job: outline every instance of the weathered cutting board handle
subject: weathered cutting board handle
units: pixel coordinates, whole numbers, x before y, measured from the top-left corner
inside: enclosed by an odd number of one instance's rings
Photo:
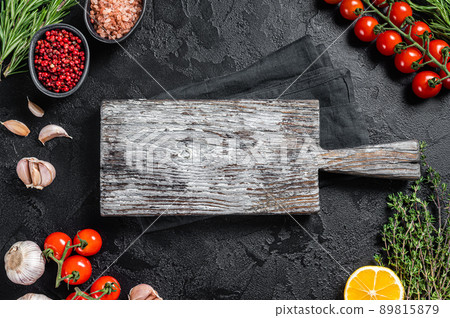
[[[353,148],[326,151],[321,155],[323,160],[321,170],[330,172],[382,178],[414,180],[420,178],[420,154],[418,141],[414,140],[399,142],[377,145],[364,146]]]

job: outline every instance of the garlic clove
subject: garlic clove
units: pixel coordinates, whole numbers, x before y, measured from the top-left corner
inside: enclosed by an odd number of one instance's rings
[[[17,299],[18,300],[52,300],[52,299],[42,294],[28,293],[23,296]]]
[[[35,116],[40,118],[44,116],[45,113],[44,110],[35,103],[29,100],[28,96],[27,98],[28,103],[28,107],[31,113]]]
[[[30,285],[37,281],[43,274],[45,269],[45,260],[41,250],[35,242],[29,241],[21,241],[14,244],[5,255],[4,259],[6,274],[11,281],[17,284],[26,285]]]
[[[40,163],[44,165],[49,171],[51,175],[53,181],[56,177],[56,170],[54,166],[50,163],[45,161],[40,161]]]
[[[66,131],[61,127],[56,125],[46,125],[41,131],[39,135],[39,140],[44,146],[47,141],[48,141],[53,139],[57,137],[64,137],[68,138],[73,139],[72,137],[68,135]]]
[[[38,162],[34,161],[29,161],[29,168],[32,181],[32,186],[37,189],[43,189],[40,187],[41,183],[41,175],[39,170],[39,166]]]
[[[41,182],[40,187],[44,188],[48,186],[52,183],[56,176],[56,172],[54,166],[47,162],[38,162],[41,179]]]
[[[21,136],[25,137],[29,135],[30,131],[28,127],[26,125],[19,121],[15,120],[9,120],[5,122],[0,123],[4,126],[10,131],[15,134]]]
[[[17,166],[16,170],[19,177],[26,186],[28,188],[32,186],[32,181],[30,173],[28,159],[24,158],[25,159],[20,160]]]
[[[128,298],[130,300],[162,300],[162,299],[158,294],[150,285],[146,284],[139,284],[131,289],[129,293]]]
[[[162,300],[164,299],[160,297],[156,291],[153,292],[155,293],[153,293],[146,298],[145,300]]]

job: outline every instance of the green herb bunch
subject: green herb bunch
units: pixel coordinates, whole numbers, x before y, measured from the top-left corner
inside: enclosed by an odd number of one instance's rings
[[[388,195],[388,206],[395,213],[384,226],[382,231],[383,249],[388,266],[398,274],[405,288],[406,299],[450,299],[450,226],[448,222],[450,203],[450,195],[447,189],[447,184],[442,182],[440,174],[427,163],[424,153],[425,144],[421,143],[422,160],[425,170],[424,175],[411,186],[412,193],[408,194],[400,193]],[[375,260],[382,266],[384,258],[380,255],[376,255]]]
[[[23,68],[26,64],[26,60],[31,40],[34,34],[41,28],[47,25],[61,22],[63,17],[69,13],[70,8],[77,4],[77,0],[1,0],[0,13],[0,80],[2,72],[4,77],[17,73],[24,72]]]
[[[432,32],[436,37],[444,39],[450,40],[450,0],[404,0],[411,6],[413,10],[420,13],[424,17]]]

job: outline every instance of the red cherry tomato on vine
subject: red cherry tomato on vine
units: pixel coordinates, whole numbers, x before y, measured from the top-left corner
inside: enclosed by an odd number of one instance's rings
[[[97,298],[101,296],[102,292],[98,292],[96,291],[102,290],[105,286],[107,284],[111,284],[111,287],[116,290],[114,291],[109,294],[105,294],[101,299],[102,300],[117,300],[119,297],[121,290],[120,284],[119,283],[114,277],[108,276],[102,276],[94,282],[90,289],[91,295],[92,297]]]
[[[324,0],[326,3],[334,5],[339,3],[343,0]]]
[[[359,0],[343,0],[341,3],[340,8],[340,12],[342,16],[346,19],[351,20],[355,20],[359,15],[354,14],[355,10],[359,9],[363,10],[364,8],[363,3]]]
[[[412,73],[416,71],[412,67],[412,65],[415,61],[422,65],[422,61],[421,59],[419,63],[419,60],[422,56],[422,54],[417,48],[411,47],[404,50],[399,54],[396,55],[395,60],[395,65],[398,70],[403,73]]]
[[[74,292],[70,294],[66,299],[66,300],[87,300],[87,299],[81,296],[78,296],[74,299],[74,296],[77,294]],[[83,292],[83,294],[88,295],[87,293]]]
[[[384,8],[389,6],[389,3],[385,0],[375,0],[371,1],[372,4],[380,8]]]
[[[450,78],[448,78],[444,80],[443,81],[442,83],[443,85],[446,89],[450,89]],[[445,70],[441,70],[439,74],[441,78],[443,78],[447,76],[447,74],[443,71]],[[450,71],[450,64],[449,62],[446,66],[448,71]]]
[[[378,35],[374,33],[374,30],[375,26],[379,24],[377,20],[374,18],[369,16],[365,16],[363,17],[362,17],[356,22],[354,30],[355,34],[361,41],[366,42],[370,42],[376,39]]]
[[[437,95],[440,91],[442,87],[442,84],[439,84],[432,88],[429,84],[429,80],[436,78],[440,79],[439,75],[434,72],[430,71],[422,71],[417,74],[413,80],[412,84],[413,92],[419,97],[425,99],[433,97]]]
[[[443,63],[443,58],[442,49],[449,46],[445,41],[441,40],[432,40],[429,45],[429,53],[441,63]],[[429,65],[432,67],[438,67],[436,63],[432,62]],[[427,57],[425,57],[425,60],[427,61],[431,60]]]
[[[410,5],[405,2],[394,2],[391,8],[391,12],[389,17],[392,23],[393,22],[396,26],[400,27],[403,23],[407,17],[412,16],[413,13],[411,8]]]
[[[72,245],[70,237],[66,234],[61,232],[55,232],[51,234],[45,239],[44,246],[44,250],[49,248],[53,250],[53,253],[56,259],[60,260],[67,244]],[[66,257],[67,257],[71,254],[72,250],[72,248],[67,251]]]
[[[402,38],[398,32],[390,30],[388,30],[378,35],[378,37],[376,43],[377,48],[380,53],[386,56],[390,56],[394,54],[395,52],[394,50],[396,45],[402,42]]]
[[[75,245],[80,243],[80,238],[85,241],[87,242],[87,246],[82,249],[78,247],[74,250],[79,254],[85,256],[91,256],[97,253],[98,253],[102,246],[102,239],[100,235],[97,231],[90,229],[85,229],[80,231],[79,231],[73,240],[74,244]]]
[[[62,270],[61,277],[64,277],[72,274],[77,276],[69,279],[67,278],[63,280],[67,283],[69,280],[69,285],[79,285],[85,283],[90,277],[92,273],[92,268],[91,264],[87,258],[77,255],[75,255],[70,257],[65,260],[62,266]]]
[[[427,24],[421,21],[416,21],[412,26],[408,25],[406,29],[406,33],[409,34],[411,28],[411,35],[412,39],[422,45],[423,43],[422,39],[419,36],[423,34],[427,30],[430,34],[430,39],[431,37],[431,30]]]

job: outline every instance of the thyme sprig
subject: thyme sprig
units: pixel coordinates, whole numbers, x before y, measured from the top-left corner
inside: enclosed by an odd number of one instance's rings
[[[42,27],[48,25],[61,22],[63,17],[68,14],[70,8],[77,4],[77,0],[0,0],[0,81],[2,72],[4,77],[14,74],[24,72],[23,68],[26,64],[26,60],[32,36]]]
[[[448,222],[450,205],[450,195],[446,183],[442,182],[441,175],[428,164],[424,151],[425,143],[421,144],[422,161],[424,169],[424,175],[412,185],[410,194],[399,193],[388,195],[388,206],[394,213],[383,227],[382,236],[384,256],[376,255],[375,259],[381,266],[385,260],[386,265],[394,270],[400,278],[405,288],[406,299],[450,299],[450,223]]]

